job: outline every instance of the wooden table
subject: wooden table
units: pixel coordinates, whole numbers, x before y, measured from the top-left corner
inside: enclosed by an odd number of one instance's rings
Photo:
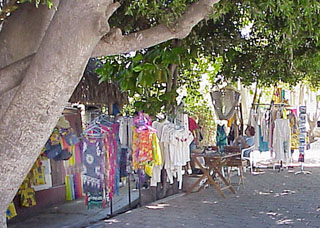
[[[211,184],[216,190],[221,197],[226,198],[225,194],[222,191],[226,189],[229,189],[232,193],[236,193],[231,184],[223,175],[221,172],[223,166],[225,165],[229,158],[232,158],[240,155],[240,153],[231,154],[227,155],[221,155],[216,153],[210,154],[202,153],[198,154],[196,153],[192,153],[191,156],[194,160],[195,164],[197,164],[203,173],[199,178],[187,191],[185,195],[190,194],[195,188],[199,186],[199,184],[203,179],[207,178],[206,182],[197,190],[200,191],[204,188],[207,183]],[[223,181],[226,186],[222,188],[219,185],[213,178],[213,177],[216,173],[218,178],[219,178]],[[199,157],[203,157],[205,161],[205,166],[204,166],[200,163],[198,159]],[[213,174],[211,176],[210,174],[213,170]]]

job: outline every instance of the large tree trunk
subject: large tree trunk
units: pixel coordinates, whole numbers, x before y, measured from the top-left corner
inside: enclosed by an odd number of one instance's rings
[[[1,159],[0,168],[0,212],[2,216],[5,212],[7,207],[14,197],[21,183],[40,153],[41,149],[47,140],[61,113],[82,75],[88,60],[93,50],[103,35],[109,31],[109,27],[107,22],[106,9],[110,6],[112,0],[88,0],[80,4],[75,0],[65,0],[60,3],[59,8],[52,21],[45,36],[42,41],[38,51],[35,55],[18,90],[6,112],[2,117],[0,121],[0,155]],[[110,16],[113,12],[109,10]]]

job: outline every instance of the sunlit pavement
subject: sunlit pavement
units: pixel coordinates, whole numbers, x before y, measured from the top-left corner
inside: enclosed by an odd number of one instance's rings
[[[291,158],[287,160],[289,161],[283,163],[283,167],[288,167],[286,166],[293,167],[301,167],[301,165],[304,167],[320,167],[320,139],[319,139],[313,143],[310,144],[310,149],[306,150],[305,153],[304,158],[304,162],[302,163],[298,162],[299,155],[299,151],[298,150],[294,150],[294,152]],[[274,152],[273,154],[269,151],[263,152],[255,151],[253,152],[254,162],[254,166],[257,167],[264,168],[268,167],[271,168],[275,167],[275,163],[279,165],[279,161],[276,161]]]
[[[249,173],[245,173],[245,188],[241,187],[235,195],[228,191],[224,191],[227,197],[226,199],[222,199],[212,187],[207,188],[200,192],[191,194],[187,196],[180,195],[170,199],[130,211],[126,213],[91,226],[92,228],[101,227],[159,227],[163,228],[182,227],[261,227],[275,227],[279,226],[290,227],[320,227],[320,168],[308,168],[313,174],[303,174],[295,175],[295,171],[300,170],[296,168],[289,170],[285,170],[280,172],[269,169],[258,175],[253,175]]]

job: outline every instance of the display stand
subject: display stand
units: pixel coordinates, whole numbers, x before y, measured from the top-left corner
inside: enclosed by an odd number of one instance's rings
[[[295,175],[302,174],[313,174],[311,173],[313,172],[304,170],[303,164],[301,161],[300,166],[300,170],[296,172],[295,171]]]
[[[312,172],[310,171],[305,171],[303,167],[304,157],[305,148],[306,144],[306,126],[305,128],[306,120],[306,106],[300,106],[299,109],[299,156],[298,160],[300,163],[300,170],[296,172],[295,171],[295,175],[302,174],[312,174]]]

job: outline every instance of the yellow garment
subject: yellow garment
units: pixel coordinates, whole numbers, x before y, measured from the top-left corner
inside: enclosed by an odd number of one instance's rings
[[[298,129],[296,116],[292,115],[289,114],[289,120],[291,132],[291,149],[299,149],[299,129]]]
[[[287,119],[287,113],[286,109],[283,109],[283,119]]]
[[[153,155],[154,165],[158,165],[159,166],[163,164],[162,153],[161,154],[160,144],[159,140],[156,134],[157,133],[153,133],[152,140],[153,151]]]
[[[65,179],[66,195],[66,200],[72,200],[72,193],[71,184],[69,180],[69,176],[67,175],[66,174]]]
[[[35,196],[35,192],[33,188],[31,186],[31,178],[32,174],[30,171],[29,173],[23,182],[19,189],[18,193],[20,196],[20,202],[22,206],[27,207],[35,206],[36,204]]]
[[[72,145],[71,147],[71,151],[69,151],[73,154],[72,155],[69,159],[68,162],[69,160],[69,166],[74,166],[76,164],[75,155],[75,145]]]
[[[295,134],[291,134],[291,149],[298,149],[299,147],[299,134],[297,133]]]
[[[30,179],[32,184],[36,186],[46,184],[45,177],[45,167],[43,166],[42,165],[40,157],[38,157],[37,161],[35,163],[32,168],[30,172],[31,174]]]
[[[29,188],[27,189],[22,191],[21,194],[21,205],[25,207],[31,207],[36,205],[35,192],[33,188]]]
[[[13,202],[11,202],[8,208],[6,213],[6,217],[8,220],[16,216],[17,216],[16,210]]]
[[[21,185],[19,189],[18,193],[20,196],[20,202],[22,206],[27,207],[36,206],[35,190],[30,186],[34,185],[36,186],[46,184],[45,177],[45,168],[42,164],[41,160],[42,156],[39,156],[30,171]]]
[[[281,93],[282,89],[280,88],[275,88],[272,98],[272,99],[274,102],[275,103],[281,103]]]
[[[137,170],[139,168],[139,164],[137,158],[137,151],[139,148],[139,139],[138,134],[135,130],[135,127],[132,127],[133,134],[133,138],[132,143],[133,141],[132,148],[132,162],[133,170]]]
[[[234,114],[229,120],[228,118],[227,127],[229,127],[229,129],[232,125],[232,122],[233,124],[235,117],[234,119]]]
[[[36,186],[39,185],[41,185],[46,184],[45,177],[45,171],[44,173],[45,167],[41,166],[40,166],[35,169],[33,169],[32,174],[33,172],[32,180],[32,184]]]
[[[150,162],[146,164],[145,163],[144,170],[145,168],[145,172],[148,176],[152,177],[153,168],[153,164],[154,163]]]

